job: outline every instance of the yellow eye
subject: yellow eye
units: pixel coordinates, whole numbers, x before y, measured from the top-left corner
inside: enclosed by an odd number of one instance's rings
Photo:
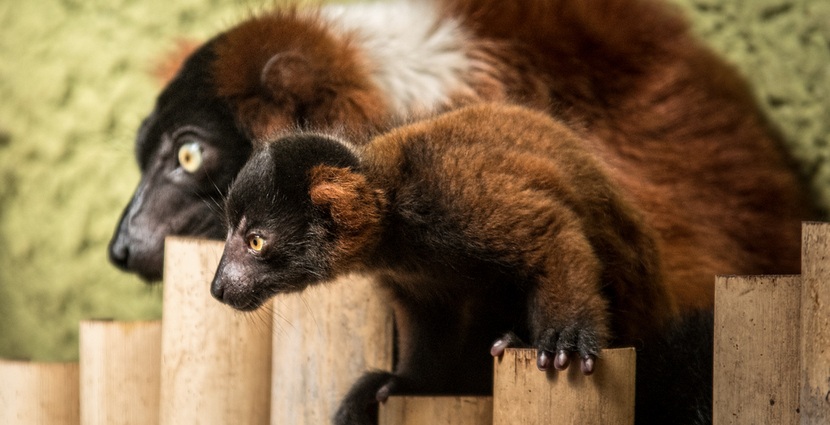
[[[258,235],[251,235],[248,239],[248,244],[251,249],[256,252],[261,252],[265,244],[265,239]]]
[[[189,173],[193,173],[201,167],[202,163],[202,150],[200,144],[197,142],[184,143],[179,149],[178,154],[178,160],[181,167]]]

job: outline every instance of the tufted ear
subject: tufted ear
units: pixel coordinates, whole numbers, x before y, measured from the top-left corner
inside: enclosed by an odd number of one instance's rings
[[[365,176],[350,169],[320,165],[312,169],[310,176],[311,183],[309,191],[312,203],[323,210],[328,211],[335,226],[334,230],[337,241],[335,256],[342,258],[352,259],[366,252],[365,248],[376,241],[380,234],[382,217],[385,202],[381,191],[372,189]]]
[[[303,103],[311,101],[315,94],[315,87],[316,83],[312,66],[308,59],[301,53],[294,51],[276,53],[264,64],[260,77],[260,85],[269,96],[276,100],[290,100],[296,103]]]

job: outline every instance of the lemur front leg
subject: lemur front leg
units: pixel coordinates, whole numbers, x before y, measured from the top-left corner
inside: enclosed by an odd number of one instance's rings
[[[537,349],[537,366],[541,371],[552,367],[559,370],[567,369],[574,355],[579,357],[582,373],[593,374],[596,358],[609,339],[608,301],[603,295],[601,289],[601,265],[586,238],[579,231],[563,231],[550,241],[549,246],[554,247],[550,253],[535,254],[542,262],[541,272],[534,278],[528,291],[527,316],[532,347]],[[528,347],[519,337],[512,333],[508,333],[493,344],[491,351],[492,356],[500,356],[508,347]]]

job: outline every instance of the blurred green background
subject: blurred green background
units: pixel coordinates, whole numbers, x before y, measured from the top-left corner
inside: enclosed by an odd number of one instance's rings
[[[86,318],[147,319],[161,317],[161,286],[148,286],[136,278],[119,272],[107,263],[106,246],[122,209],[130,197],[139,177],[133,157],[133,138],[140,121],[151,108],[161,85],[151,75],[160,58],[172,51],[181,37],[202,40],[262,8],[265,0],[39,0],[16,2],[0,1],[0,357],[42,360],[69,360],[77,358],[78,321]],[[739,67],[755,87],[757,96],[790,140],[790,148],[814,186],[816,200],[830,209],[830,13],[830,2],[822,0],[673,0],[687,11],[697,33]]]

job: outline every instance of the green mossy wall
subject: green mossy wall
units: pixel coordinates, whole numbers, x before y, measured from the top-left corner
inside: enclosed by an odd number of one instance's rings
[[[104,1],[36,0],[0,3],[0,355],[4,357],[58,360],[77,359],[77,321],[88,318],[143,319],[159,318],[161,310],[161,290],[116,270],[107,263],[106,245],[122,209],[140,177],[132,156],[134,133],[160,88],[149,73],[158,59],[173,48],[179,37],[203,39],[238,21],[267,2],[223,0],[116,0]],[[690,13],[696,32],[736,64],[756,87],[757,96],[791,141],[790,147],[815,188],[816,198],[828,209],[830,204],[830,1],[816,0],[674,0]]]

